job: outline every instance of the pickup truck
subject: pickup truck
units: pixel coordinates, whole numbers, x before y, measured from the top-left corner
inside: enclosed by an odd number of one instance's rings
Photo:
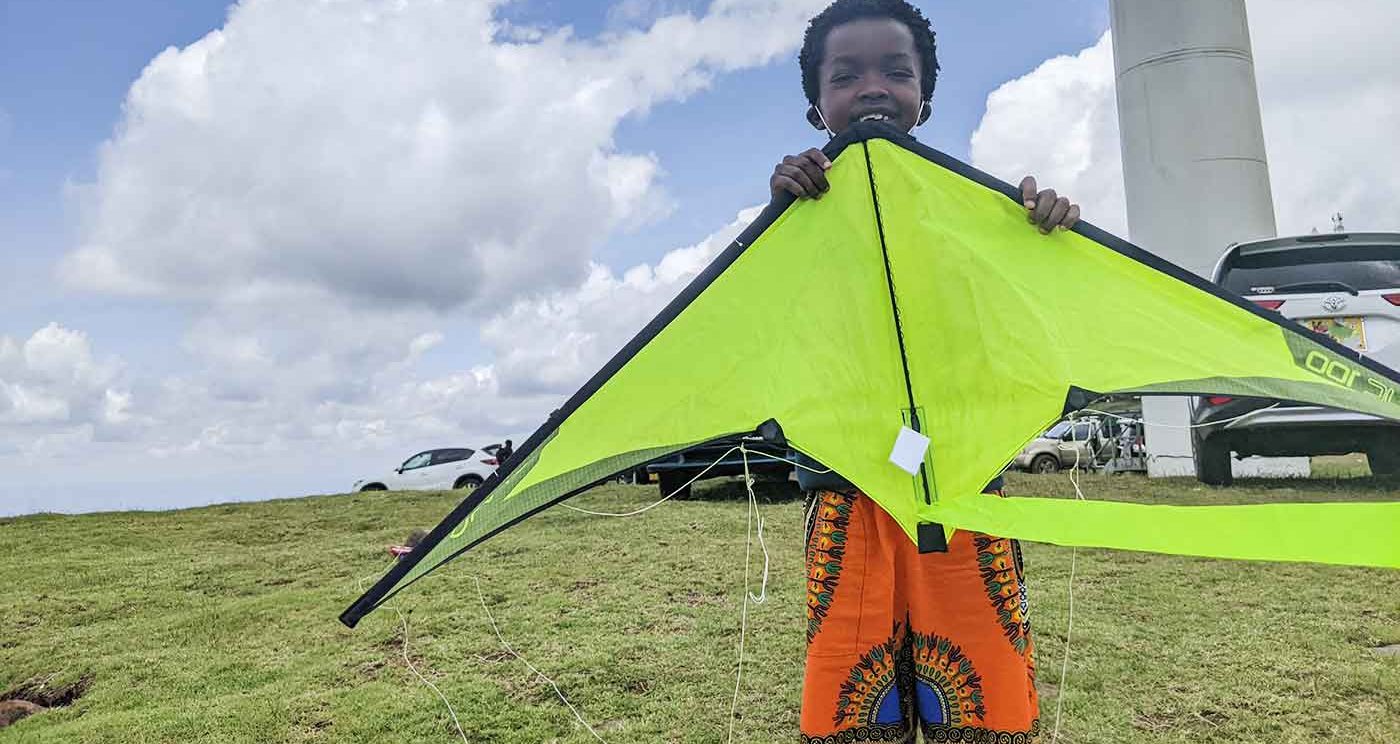
[[[742,475],[744,471],[744,456],[737,448],[739,438],[696,446],[670,457],[646,465],[644,469],[648,481],[655,479],[663,496],[674,492],[674,499],[690,498],[692,482],[717,477]],[[750,473],[763,479],[786,480],[792,475],[795,454],[785,447],[764,442],[748,442],[750,453],[748,460]],[[636,475],[641,476],[643,469],[639,469]]]

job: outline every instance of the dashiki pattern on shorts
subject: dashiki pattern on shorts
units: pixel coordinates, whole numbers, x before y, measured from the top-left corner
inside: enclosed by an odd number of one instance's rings
[[[816,491],[809,519],[807,553],[807,659],[801,719],[801,741],[805,744],[848,742],[913,742],[920,731],[927,742],[1027,743],[1038,741],[1039,725],[1028,602],[1019,547],[1014,541],[968,532],[956,533],[946,553],[921,554],[895,522],[869,498],[856,492]]]

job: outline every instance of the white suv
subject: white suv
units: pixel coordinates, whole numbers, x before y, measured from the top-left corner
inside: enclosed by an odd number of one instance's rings
[[[1255,241],[1231,246],[1217,264],[1212,279],[1223,287],[1393,368],[1400,368],[1400,233],[1332,233]],[[1230,456],[1304,456],[1366,452],[1373,475],[1400,475],[1400,426],[1385,419],[1323,407],[1268,400],[1212,396],[1197,399],[1192,422],[1205,427],[1192,430],[1198,478],[1209,485],[1229,485],[1231,480]]]
[[[352,487],[353,491],[411,490],[444,490],[450,488],[473,489],[480,485],[495,471],[497,462],[494,456],[494,449],[500,445],[491,445],[479,451],[467,448],[452,448],[431,450],[418,453],[406,460],[390,473],[356,481]]]

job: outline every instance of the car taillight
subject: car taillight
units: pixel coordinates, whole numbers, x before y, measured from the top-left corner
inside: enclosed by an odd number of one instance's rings
[[[1211,396],[1206,399],[1208,404],[1214,406],[1222,405],[1228,403],[1234,399],[1229,396]]]
[[[1388,293],[1381,296],[1392,305],[1400,306],[1400,293]]]
[[[1268,310],[1278,310],[1283,305],[1285,301],[1281,300],[1251,300],[1256,304]]]
[[[489,458],[485,458],[480,461],[483,463],[492,466],[497,466],[498,462],[496,458],[493,457]]]

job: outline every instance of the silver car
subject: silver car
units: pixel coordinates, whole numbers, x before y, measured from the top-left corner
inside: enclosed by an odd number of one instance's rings
[[[1221,286],[1391,367],[1400,367],[1400,233],[1331,233],[1255,241],[1231,246],[1218,262],[1212,279]],[[1228,485],[1232,480],[1230,458],[1252,456],[1306,456],[1365,452],[1374,475],[1400,474],[1400,426],[1376,417],[1323,407],[1260,399],[1213,396],[1198,399],[1193,410],[1193,436],[1198,479],[1210,485]]]
[[[1044,474],[1055,473],[1066,468],[1095,469],[1103,466],[1117,455],[1118,446],[1110,427],[1095,416],[1074,421],[1060,421],[1039,437],[1031,441],[1013,461],[1013,467],[1033,473]]]

